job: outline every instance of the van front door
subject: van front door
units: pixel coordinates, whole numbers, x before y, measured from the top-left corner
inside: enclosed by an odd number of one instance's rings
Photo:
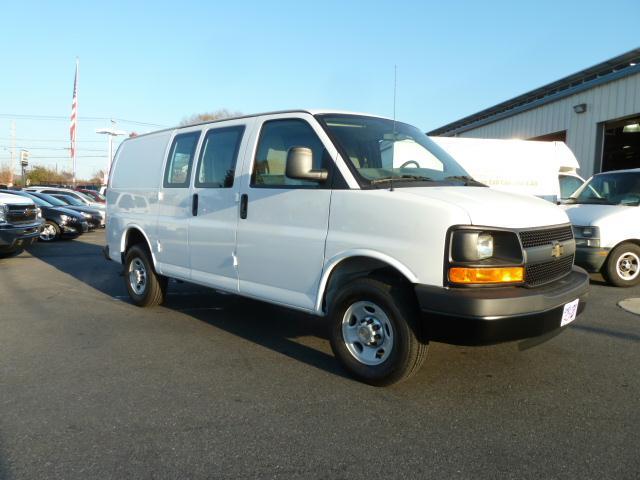
[[[200,130],[177,134],[173,139],[166,162],[162,185],[158,197],[158,215],[157,232],[158,242],[156,256],[160,273],[167,276],[185,279],[190,279],[188,224],[191,217],[192,206],[189,188],[193,161],[200,136]]]
[[[251,119],[234,122],[225,122],[225,127],[215,126],[205,133],[195,173],[192,194],[192,216],[189,223],[189,238],[191,263],[191,279],[196,282],[234,292],[238,292],[238,277],[235,263],[236,231],[239,217],[238,212],[239,182],[235,180],[235,172],[241,168],[238,159],[246,147],[246,130],[251,123]]]
[[[327,235],[331,192],[331,171],[336,152],[329,140],[310,114],[276,114],[256,121],[255,131],[250,144],[255,146],[250,160],[245,163],[239,213],[237,252],[240,294],[272,301],[307,310],[313,309],[324,262],[325,239]],[[285,166],[288,149],[292,147],[307,147],[312,150],[314,168],[328,168],[330,173],[329,178],[325,183],[291,179],[285,176]]]

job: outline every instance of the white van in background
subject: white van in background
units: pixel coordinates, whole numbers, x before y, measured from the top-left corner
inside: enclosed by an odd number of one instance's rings
[[[300,110],[253,115],[165,130],[124,140],[115,156],[107,190],[107,258],[123,264],[125,285],[133,302],[141,307],[162,304],[170,277],[328,317],[331,347],[345,368],[358,379],[376,385],[387,385],[411,376],[423,362],[429,340],[466,345],[489,344],[541,336],[567,326],[584,307],[589,281],[587,273],[573,265],[575,242],[565,211],[540,199],[493,190],[473,180],[460,165],[416,127],[380,117],[324,111]]]
[[[586,181],[576,173],[579,166],[576,157],[564,142],[552,142],[509,139],[483,139],[455,137],[429,137],[460,163],[473,178],[493,188],[504,191],[532,195],[554,202],[566,200]]]
[[[640,284],[640,169],[629,169],[596,174],[581,187],[563,207],[572,221],[576,243],[576,263],[590,272],[600,272],[609,283],[616,286],[627,287]]]

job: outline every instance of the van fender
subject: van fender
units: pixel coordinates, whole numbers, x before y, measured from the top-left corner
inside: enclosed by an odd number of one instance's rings
[[[343,261],[349,258],[358,257],[366,257],[381,261],[396,269],[399,272],[411,283],[419,283],[418,277],[405,265],[398,260],[388,255],[375,250],[363,249],[351,249],[342,252],[334,256],[327,262],[319,285],[314,312],[317,315],[324,315],[322,304],[329,278],[336,267]]]
[[[123,229],[123,233],[121,237],[120,246],[120,252],[123,257],[124,255],[127,241],[128,237],[132,230],[137,230],[142,234],[146,241],[150,251],[154,268],[156,268],[157,264],[152,244],[148,236],[142,227],[137,224],[133,223],[127,225],[125,229]]]

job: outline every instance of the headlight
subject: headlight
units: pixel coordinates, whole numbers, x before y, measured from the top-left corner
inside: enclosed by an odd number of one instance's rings
[[[573,226],[573,231],[575,239],[576,245],[577,246],[596,247],[600,247],[600,232],[599,227],[589,226]]]
[[[85,212],[81,212],[83,216],[85,219],[89,219],[93,217],[92,216],[90,213]]]
[[[447,273],[448,281],[455,284],[483,284],[522,283],[524,277],[523,254],[519,239],[515,232],[496,230],[478,230],[462,227],[451,232],[449,248],[449,266]]]
[[[478,259],[482,260],[493,256],[493,236],[488,233],[482,233],[478,235],[476,243],[476,250]]]
[[[60,217],[62,223],[67,223],[70,219],[70,217],[69,216],[65,214],[61,214]]]
[[[8,211],[8,209],[7,205],[1,204],[0,205],[0,223],[6,223],[6,215]]]
[[[492,264],[518,264],[522,262],[522,252],[518,238],[514,232],[504,231],[486,231],[461,228],[452,232],[450,243],[450,261],[453,263],[481,263],[490,259],[492,260]]]
[[[42,218],[42,211],[40,207],[38,207],[36,208],[37,214],[37,218]]]

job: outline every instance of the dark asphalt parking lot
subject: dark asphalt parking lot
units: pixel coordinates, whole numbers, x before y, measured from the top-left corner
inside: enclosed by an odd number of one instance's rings
[[[640,318],[615,306],[620,299],[640,295],[640,287],[624,290],[593,283],[588,311],[559,336],[532,349],[520,352],[515,344],[477,348],[455,347],[433,343],[424,368],[409,381],[388,389],[375,389],[347,378],[333,359],[321,319],[185,284],[171,284],[167,305],[146,311],[129,304],[118,266],[104,260],[99,252],[105,236],[98,231],[71,242],[43,245],[0,262],[0,479],[179,478],[638,478],[640,467]]]

